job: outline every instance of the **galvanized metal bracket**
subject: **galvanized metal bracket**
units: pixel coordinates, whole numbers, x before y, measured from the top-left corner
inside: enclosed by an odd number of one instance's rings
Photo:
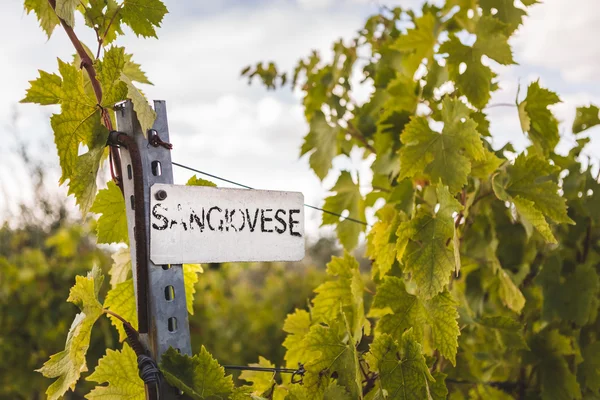
[[[117,124],[118,130],[134,138],[141,156],[144,197],[144,204],[146,219],[146,226],[136,228],[134,210],[136,202],[134,196],[133,167],[128,149],[121,148],[121,162],[123,189],[124,193],[134,279],[136,283],[136,251],[134,229],[146,229],[146,237],[150,238],[150,197],[152,185],[156,183],[173,184],[173,177],[170,150],[162,146],[153,147],[149,141],[155,133],[162,142],[169,142],[169,133],[167,120],[166,105],[164,101],[154,101],[154,106],[157,116],[152,132],[143,132],[141,128],[131,101],[127,101],[117,107]],[[140,268],[147,268],[148,276],[148,300],[149,330],[147,334],[141,334],[141,339],[150,351],[153,358],[158,361],[164,352],[172,347],[184,354],[191,355],[189,325],[182,265],[155,265],[148,256],[148,264]],[[148,255],[150,251],[149,240],[145,247]]]

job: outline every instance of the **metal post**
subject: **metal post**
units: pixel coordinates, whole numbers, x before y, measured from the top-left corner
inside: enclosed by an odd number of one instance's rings
[[[148,333],[139,335],[155,360],[159,362],[162,354],[171,346],[184,354],[191,355],[190,335],[182,265],[156,265],[148,258],[147,266],[140,266],[148,270]],[[150,238],[150,195],[152,185],[156,183],[173,184],[173,177],[170,151],[162,146],[155,147],[149,144],[150,134],[142,131],[131,101],[127,101],[118,107],[117,122],[118,130],[134,138],[139,150],[141,158],[144,195],[144,210],[146,217],[146,227],[135,227],[134,205],[135,205],[133,180],[134,174],[130,153],[125,149],[121,148],[121,159],[123,187],[125,199],[134,281],[136,283],[136,251],[134,229],[146,229],[146,238]],[[157,116],[153,129],[162,141],[169,142],[169,137],[165,101],[154,101],[154,106]],[[149,255],[149,240],[145,247]],[[136,287],[136,297],[138,292]]]

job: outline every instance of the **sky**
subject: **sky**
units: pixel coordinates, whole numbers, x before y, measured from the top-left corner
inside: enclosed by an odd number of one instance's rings
[[[308,128],[303,116],[300,94],[288,90],[268,91],[258,84],[249,86],[240,76],[241,68],[262,60],[274,60],[285,70],[291,69],[296,61],[314,49],[328,53],[334,40],[352,37],[370,14],[376,13],[381,5],[410,7],[419,4],[420,0],[225,0],[213,1],[167,0],[168,13],[158,31],[159,39],[138,39],[129,31],[116,44],[125,46],[155,85],[142,87],[149,98],[167,101],[173,160],[260,189],[302,191],[307,203],[319,206],[342,169],[349,169],[361,176],[361,184],[369,182],[368,170],[355,153],[350,160],[336,160],[334,169],[322,184],[310,169],[306,158],[299,158],[299,149]],[[562,140],[559,149],[566,152],[573,143],[570,128],[577,105],[600,104],[600,46],[595,42],[600,35],[600,4],[595,0],[548,0],[530,8],[529,15],[511,42],[518,66],[496,67],[501,88],[489,103],[514,102],[519,82],[522,87],[539,78],[542,85],[559,93],[563,102],[553,108],[561,123]],[[54,73],[57,69],[56,58],[70,59],[74,49],[59,27],[49,41],[38,25],[35,16],[22,12],[22,1],[10,0],[1,3],[0,46],[0,135],[5,139],[0,142],[0,222],[16,212],[15,204],[30,198],[22,183],[29,178],[22,170],[14,154],[18,141],[23,142],[35,158],[45,162],[51,187],[57,187],[58,163],[49,125],[49,116],[57,109],[17,103],[23,97],[29,81],[38,77],[38,68]],[[521,132],[516,109],[499,107],[489,110],[495,147],[512,140],[520,149],[529,143]],[[589,155],[600,156],[600,127],[588,131],[592,141],[586,151]],[[308,233],[318,234],[320,214],[306,209]],[[75,29],[84,42],[94,43],[93,33],[78,19]],[[184,183],[193,173],[175,168],[175,183]],[[362,87],[354,93],[358,102],[368,98],[369,87]]]

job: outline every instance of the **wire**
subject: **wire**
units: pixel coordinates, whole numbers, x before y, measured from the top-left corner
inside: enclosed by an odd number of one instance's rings
[[[246,189],[255,190],[252,187],[233,181],[199,170],[185,165],[174,162],[172,162],[172,165],[198,173],[218,180],[242,187]],[[356,219],[349,217],[344,216],[340,214],[321,208],[308,204],[304,204],[305,207],[313,209],[321,212],[339,217],[344,219],[350,221],[366,226],[370,226],[367,222]]]

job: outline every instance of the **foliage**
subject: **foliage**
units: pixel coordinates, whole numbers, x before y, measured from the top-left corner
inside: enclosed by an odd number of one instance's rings
[[[515,96],[514,115],[532,145],[520,152],[509,146],[492,149],[488,104],[493,92],[500,90],[494,68],[515,63],[509,41],[535,0],[521,1],[519,7],[511,0],[448,0],[441,6],[426,4],[418,11],[384,8],[369,19],[354,39],[334,43],[332,58],[315,52],[299,62],[290,79],[272,63],[245,68],[242,75],[261,78],[269,90],[287,84],[304,92],[303,105],[309,129],[301,149],[320,180],[328,176],[334,159],[360,150],[372,169],[371,193],[363,196],[358,171],[342,171],[324,206],[345,218],[323,213],[323,225],[333,225],[346,254],[332,258],[307,310],[297,309],[285,319],[284,362],[291,369],[302,363],[306,371],[301,386],[288,377],[261,379],[247,373],[241,377],[253,385],[234,388],[233,381],[204,346],[192,358],[170,349],[160,361],[166,380],[194,398],[247,398],[252,395],[280,399],[514,398],[577,399],[600,397],[598,382],[600,223],[598,178],[580,155],[588,140],[582,138],[566,156],[556,152],[560,129],[551,109],[560,96],[536,82],[529,83],[525,97]],[[71,33],[74,11],[81,12],[98,37],[97,57],[92,57],[78,41],[72,40],[80,57],[70,64],[59,60],[59,75],[40,72],[23,101],[61,105],[61,113],[51,117],[62,173],[84,214],[90,209],[101,214],[98,230],[101,242],[127,241],[122,227],[115,229],[124,209],[114,184],[96,196],[96,174],[103,157],[107,133],[112,127],[114,103],[130,97],[144,130],[153,120],[152,110],[132,81],[149,82],[124,49],[110,45],[126,24],[139,36],[154,36],[166,10],[161,1],[60,1],[25,0],[26,10],[35,12],[48,36],[58,24]],[[47,389],[51,399],[62,395],[84,371],[88,333],[99,314],[119,308],[121,291],[134,301],[120,256],[104,304],[96,297],[101,280],[98,270],[78,279],[70,297],[83,311],[74,323],[64,351],[51,357],[41,372],[60,378]],[[125,389],[118,380],[133,374],[109,376],[101,371],[118,356],[110,350],[92,380],[109,383],[89,394]],[[367,250],[374,263],[370,282],[351,253],[368,228]],[[572,131],[577,134],[599,123],[596,105],[579,109]],[[280,301],[269,293],[257,295],[250,290],[244,306],[226,313],[253,312],[262,301],[264,305]],[[367,102],[356,102],[352,78],[359,73],[372,92]],[[223,308],[223,289],[203,288],[202,295],[210,294],[201,316],[217,305]],[[262,318],[245,335],[278,325],[272,319]],[[367,208],[379,208],[374,227],[363,224]],[[70,360],[51,369],[59,358]],[[78,155],[80,145],[87,146],[87,153]],[[190,184],[208,184],[197,179]]]

